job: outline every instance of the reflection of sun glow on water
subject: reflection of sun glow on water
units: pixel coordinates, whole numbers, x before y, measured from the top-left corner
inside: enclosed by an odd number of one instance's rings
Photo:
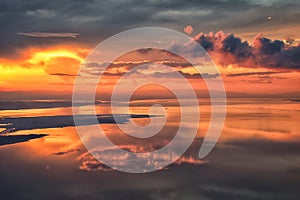
[[[133,152],[134,152],[138,151],[136,149],[137,147],[133,145],[127,145],[123,146],[120,146],[114,149],[110,149],[94,150],[98,153],[103,156],[106,156],[115,161],[115,166],[122,167],[120,166],[126,165],[126,162],[131,161],[129,162],[134,162],[136,158],[128,156],[130,155],[125,153],[121,155],[119,151],[118,153],[118,148],[127,149]],[[78,157],[77,159],[81,161],[82,165],[81,163],[80,169],[82,170],[89,171],[109,171],[114,170],[101,163],[90,154],[89,153],[85,153]],[[184,155],[181,157],[172,164],[171,163],[172,166],[184,164],[189,164],[198,165],[207,163],[207,161],[201,160],[197,158],[195,158],[191,156],[186,156]],[[167,155],[161,155],[159,159],[155,161],[158,166],[160,160],[161,162],[165,160],[170,159],[170,154],[165,154]],[[150,166],[153,164],[151,160],[145,160],[145,167]],[[139,148],[138,152],[142,152],[142,148]],[[140,158],[138,153],[136,156]]]
[[[277,101],[270,105],[260,101],[254,102],[252,98],[251,100],[247,101],[240,100],[241,104],[234,102],[237,100],[229,101],[227,118],[221,138],[218,145],[227,144],[232,145],[250,141],[261,141],[266,142],[271,141],[280,143],[285,142],[286,144],[300,142],[298,122],[300,118],[300,104],[295,102],[291,103]],[[36,134],[47,134],[48,136],[42,138],[30,140],[27,142],[11,145],[1,147],[1,149],[22,149],[19,156],[24,155],[28,156],[32,159],[37,159],[44,157],[55,163],[62,160],[59,158],[64,158],[64,163],[75,165],[80,169],[88,171],[107,170],[109,169],[97,161],[88,153],[84,149],[74,127],[65,127],[63,128],[53,128],[32,130],[18,131],[11,135]],[[135,144],[125,136],[120,135],[120,133],[116,128],[116,124],[100,124],[105,131],[105,134],[114,142],[121,146],[132,151],[143,152],[144,150],[148,151],[152,148],[163,146],[168,142],[168,131],[159,136],[159,140],[152,140],[152,145],[143,147]],[[71,113],[70,108],[49,108],[47,109],[33,109],[14,111],[0,111],[1,116],[41,116],[66,115]],[[200,126],[197,138],[201,140],[208,126],[210,115],[209,104],[203,101],[200,108],[201,116]],[[178,111],[178,107],[172,103],[172,100],[161,102],[167,109],[168,118],[172,118],[168,122],[169,127],[177,126]],[[157,100],[149,101],[133,101],[131,104],[131,113],[146,114],[149,110],[148,104],[157,103]],[[202,164],[208,162],[197,159],[197,150],[194,150],[176,161],[175,165],[188,164]],[[110,113],[109,106],[105,104],[101,104],[96,107],[97,113]],[[88,114],[90,111],[91,106],[85,106],[80,109],[85,109]],[[192,145],[200,147],[201,142]],[[121,158],[118,158],[119,164],[122,164]],[[144,119],[140,119],[142,124]],[[147,150],[142,148],[151,148]],[[110,154],[102,154],[109,156]]]

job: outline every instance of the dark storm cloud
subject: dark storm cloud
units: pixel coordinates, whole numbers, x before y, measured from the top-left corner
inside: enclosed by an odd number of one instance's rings
[[[0,57],[13,57],[17,56],[17,52],[28,46],[44,46],[61,43],[66,44],[71,43],[82,44],[93,46],[105,38],[121,31],[136,27],[147,26],[161,26],[174,29],[180,31],[188,24],[193,25],[198,32],[202,31],[205,32],[221,30],[233,32],[247,28],[252,30],[265,29],[265,23],[266,15],[274,15],[281,12],[279,21],[273,20],[273,25],[290,24],[296,24],[300,16],[297,7],[300,2],[294,1],[260,1],[214,0],[194,1],[174,0],[158,1],[154,0],[141,2],[136,0],[114,1],[70,1],[66,0],[58,1],[35,1],[8,0],[0,2],[0,23],[1,29],[0,52]],[[34,32],[58,33],[63,32],[80,33],[80,41],[75,41],[71,38],[24,38],[16,33],[29,33]]]

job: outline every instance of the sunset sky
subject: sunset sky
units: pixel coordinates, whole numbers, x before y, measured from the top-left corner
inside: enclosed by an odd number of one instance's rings
[[[270,96],[299,97],[300,41],[299,33],[300,29],[299,21],[300,15],[298,8],[300,3],[296,1],[280,0],[253,0],[237,1],[233,0],[193,1],[157,1],[153,0],[144,2],[127,0],[120,2],[111,1],[107,2],[103,1],[29,1],[13,0],[0,3],[0,23],[1,27],[0,52],[0,99],[33,99],[70,98],[75,78],[80,65],[93,48],[101,41],[117,33],[133,28],[149,26],[155,26],[173,29],[195,38],[211,56],[218,67],[223,77],[226,90],[230,96],[243,96],[244,93],[251,96]],[[137,62],[141,55],[132,53],[119,60],[110,73],[126,72],[130,62]],[[180,62],[174,67],[187,75],[194,75],[187,66],[180,66]],[[155,58],[161,55],[157,52],[153,51],[151,55]]]
[[[0,159],[4,161],[0,165],[0,200],[64,199],[180,200],[184,199],[219,200],[247,199],[260,200],[291,200],[300,199],[300,25],[300,0],[0,0]]]

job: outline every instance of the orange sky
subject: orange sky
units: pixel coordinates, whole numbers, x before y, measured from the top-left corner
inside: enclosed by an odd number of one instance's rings
[[[71,93],[76,75],[80,65],[88,54],[90,49],[78,47],[79,46],[55,46],[50,48],[46,48],[34,49],[35,48],[25,49],[22,53],[22,57],[17,59],[0,59],[0,92],[9,92],[20,91],[29,92],[31,91],[51,94],[62,93]],[[290,93],[299,93],[299,72],[295,71],[277,70],[261,67],[253,68],[229,65],[227,67],[218,65],[220,71],[224,80],[225,87],[227,92],[232,92],[263,95],[267,94]],[[254,74],[258,72],[282,72],[280,73],[266,74],[265,76]],[[181,71],[185,73],[193,73],[190,68],[183,68]],[[245,73],[249,75],[229,76],[232,74],[245,74]],[[122,70],[122,67],[119,66],[117,70]],[[128,61],[128,56],[123,60]],[[133,55],[133,60],[136,59]]]

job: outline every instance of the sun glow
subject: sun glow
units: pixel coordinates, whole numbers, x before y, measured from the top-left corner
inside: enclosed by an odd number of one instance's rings
[[[1,60],[0,69],[0,87],[2,91],[21,90],[25,91],[30,90],[41,90],[39,89],[47,90],[58,89],[56,85],[62,82],[65,84],[71,85],[73,80],[72,77],[77,71],[80,65],[83,61],[85,55],[82,55],[76,51],[63,49],[56,50],[54,49],[48,49],[42,50],[28,51],[26,59],[15,61],[17,60]],[[71,86],[69,89],[71,90]]]
[[[48,91],[51,93],[64,92],[71,93],[73,88],[73,84],[80,66],[84,62],[84,58],[88,55],[89,49],[67,46],[59,46],[43,49],[35,49],[31,48],[24,50],[22,58],[8,60],[0,59],[0,91]],[[235,92],[261,94],[267,94],[271,92],[276,93],[291,92],[298,91],[298,80],[299,72],[283,70],[279,70],[261,67],[248,67],[228,65],[227,67],[218,65],[219,70],[223,78],[227,92]],[[114,75],[102,80],[106,84],[101,86],[101,91],[106,92],[114,87],[116,81],[122,74],[130,70],[130,64],[137,64],[145,62],[144,58],[140,58],[136,61],[137,54],[134,52],[120,58],[120,62],[115,61],[116,67],[108,68],[107,73]],[[191,66],[175,66],[174,70],[191,75],[196,74],[195,68]],[[200,89],[204,89],[203,84],[199,85],[198,81],[191,79],[192,85],[195,81],[195,88]],[[156,51],[153,56],[155,61],[160,56]],[[202,73],[209,73],[209,71],[201,69]],[[146,61],[151,61],[150,54]],[[156,69],[153,71],[160,71],[160,69]],[[124,66],[120,65],[124,62]],[[274,86],[276,84],[276,91]]]
[[[28,61],[29,63],[34,64],[38,64],[42,62],[46,62],[51,59],[60,57],[71,58],[75,59],[81,62],[83,62],[84,59],[74,53],[69,51],[64,51],[64,50],[62,51],[58,51],[42,52],[38,52],[33,55]]]

